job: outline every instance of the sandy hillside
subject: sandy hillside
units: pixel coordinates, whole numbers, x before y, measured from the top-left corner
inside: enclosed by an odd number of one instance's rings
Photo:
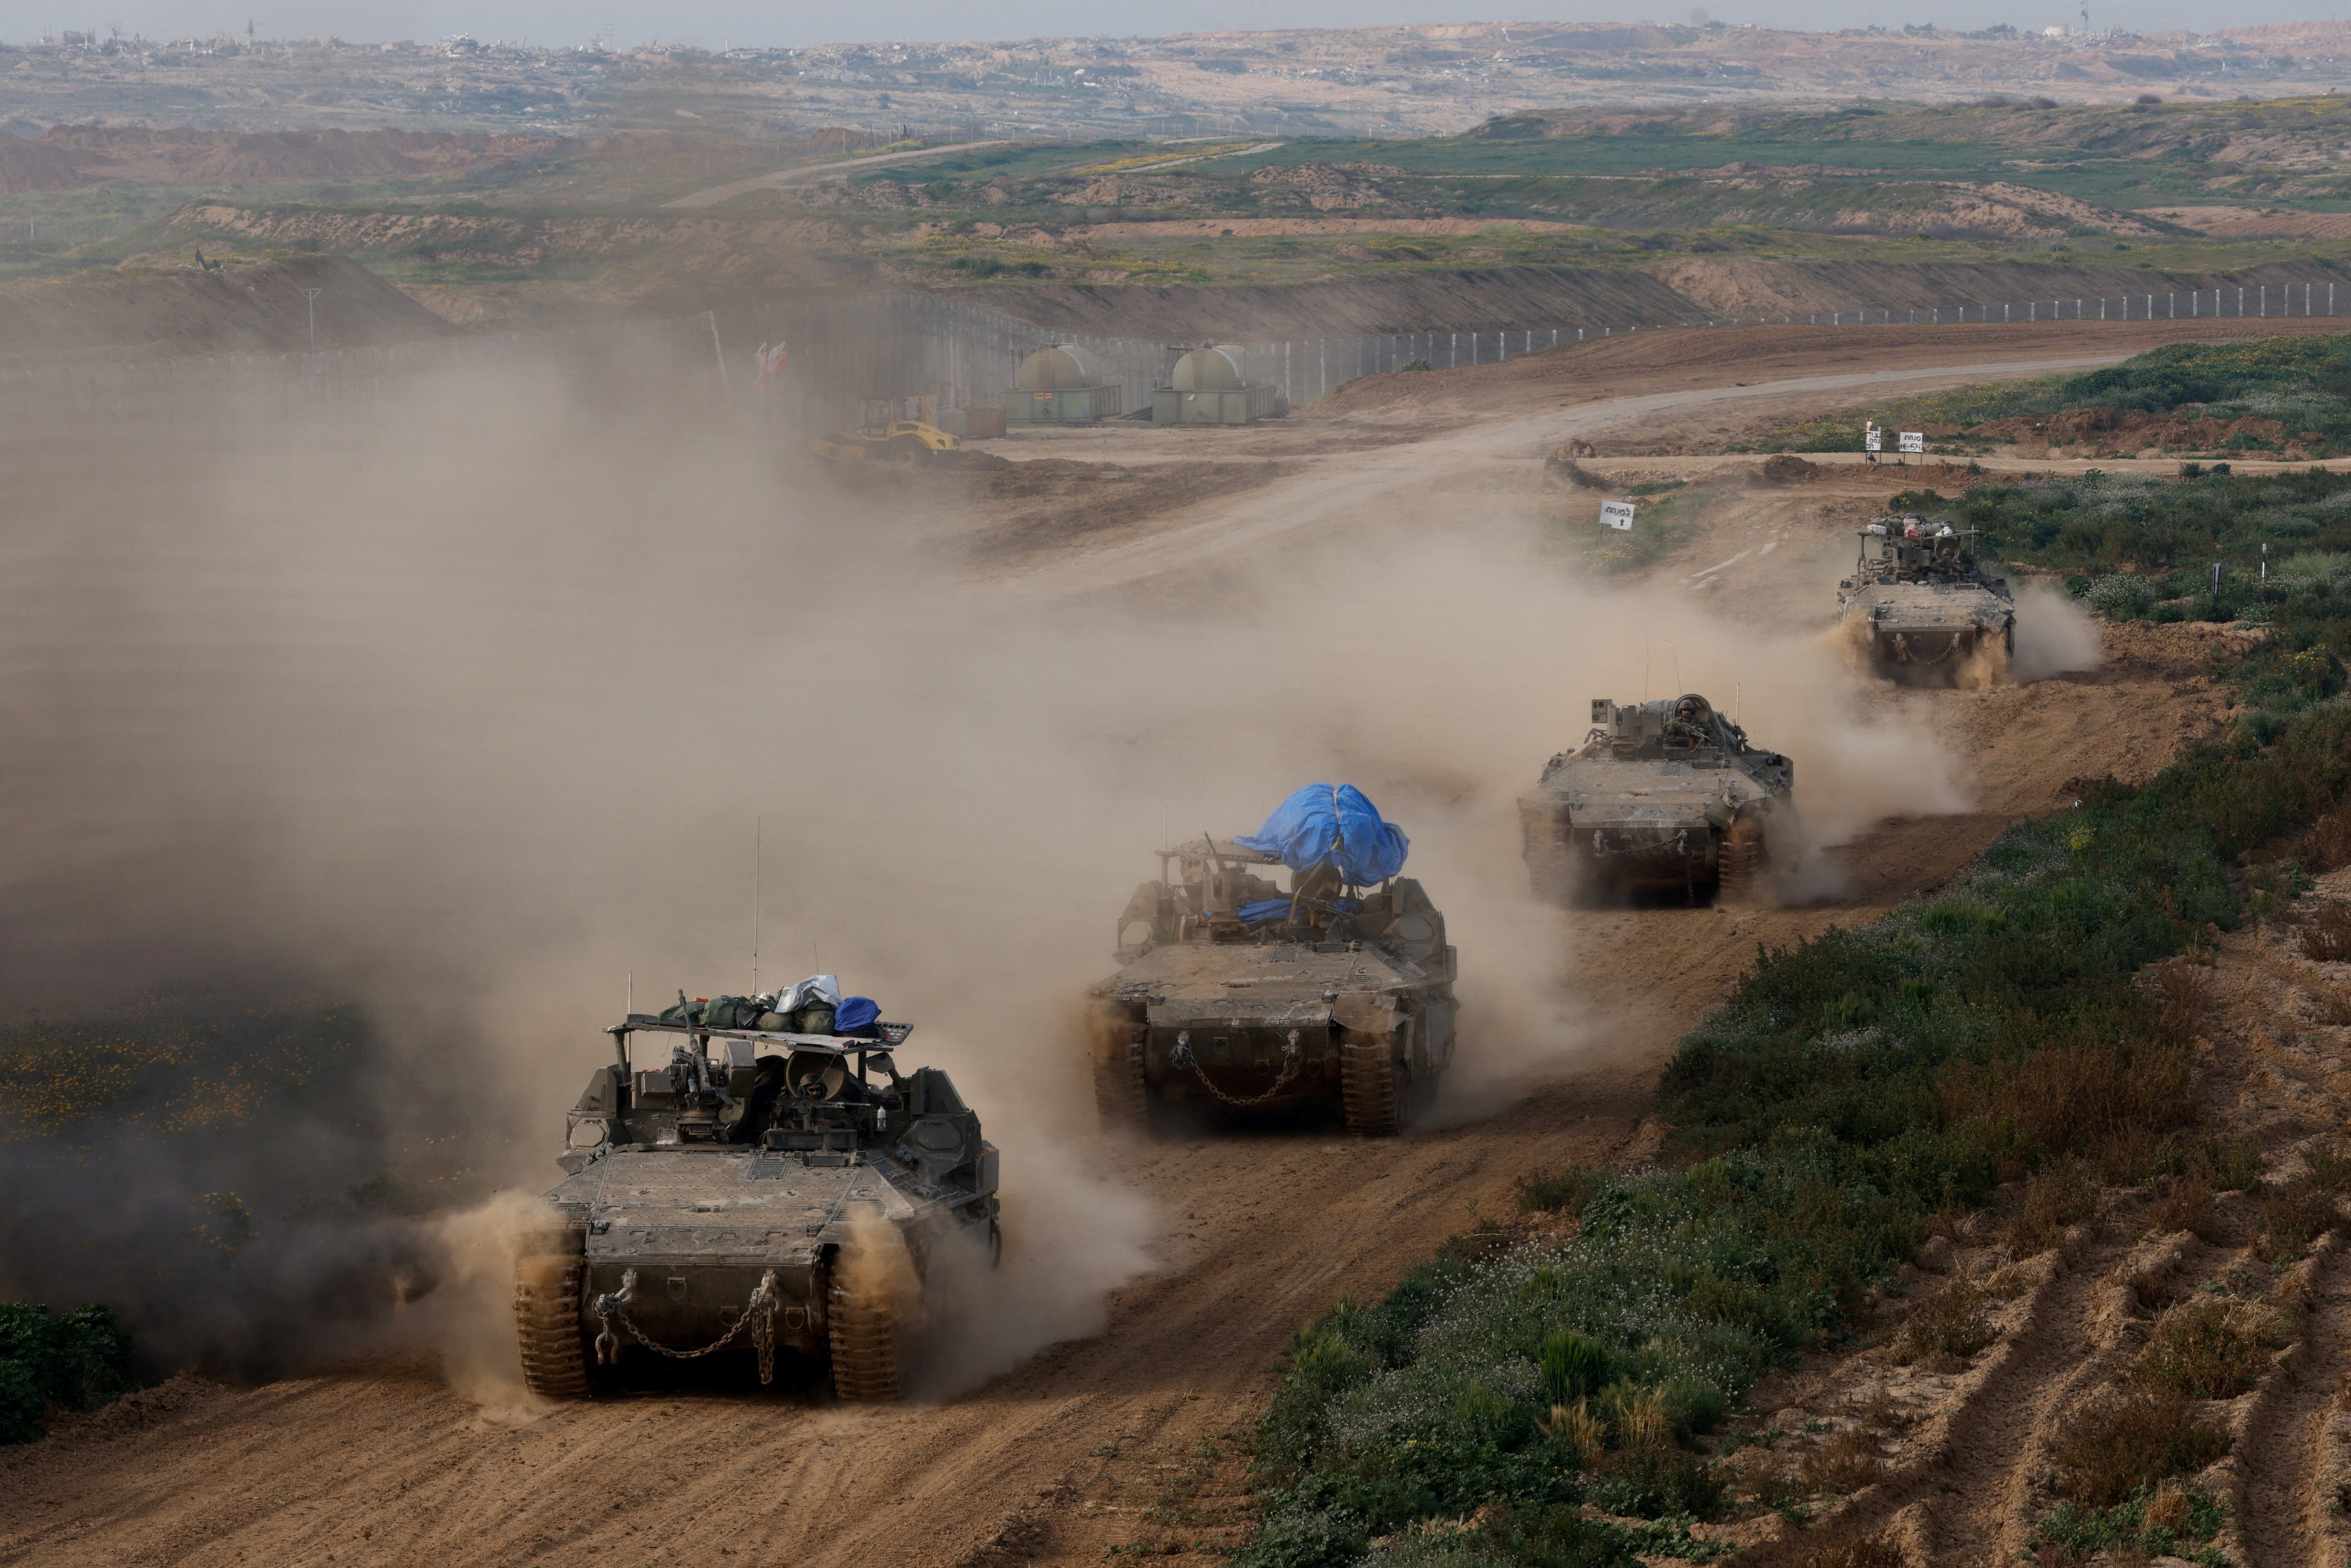
[[[198,267],[191,248],[183,269],[151,270],[87,278],[24,281],[0,286],[0,354],[112,347],[167,353],[204,351],[295,352],[311,346],[311,310],[303,290],[316,287],[316,346],[327,349],[444,337],[453,331],[447,323],[362,267],[340,256],[301,256],[262,265],[235,265],[209,272]]]

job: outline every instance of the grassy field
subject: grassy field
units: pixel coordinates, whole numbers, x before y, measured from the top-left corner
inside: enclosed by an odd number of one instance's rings
[[[2351,710],[2334,703],[2304,710],[2269,745],[2250,731],[2189,754],[2142,789],[2095,785],[2073,810],[2005,832],[1959,884],[1870,925],[1765,953],[1729,1001],[1686,1039],[1658,1088],[1673,1134],[1654,1173],[1553,1172],[1523,1184],[1523,1206],[1576,1218],[1573,1239],[1479,1256],[1474,1235],[1368,1308],[1345,1303],[1294,1342],[1289,1373],[1255,1437],[1270,1505],[1260,1539],[1236,1561],[1251,1568],[1362,1563],[1447,1568],[1496,1564],[1629,1564],[1641,1555],[1708,1556],[1690,1530],[1702,1521],[1806,1508],[1805,1495],[1734,1488],[1719,1458],[1770,1433],[1710,1437],[1765,1372],[1807,1348],[1837,1342],[1924,1239],[2005,1181],[2029,1181],[2009,1242],[2020,1257],[2047,1249],[2103,1186],[2245,1186],[2259,1181],[2258,1156],[2199,1129],[2189,1067],[2200,998],[2189,969],[2147,970],[2237,925],[2244,898],[2225,868],[2333,810],[2351,779]],[[2202,1494],[2158,1536],[2144,1516],[2150,1489],[2200,1469],[2227,1437],[2197,1426],[2170,1375],[2158,1345],[2137,1375],[2173,1437],[2075,1486],[2040,1530],[2044,1539],[2212,1556],[2221,1505]],[[1991,1340],[1965,1300],[1938,1298],[1907,1319],[1901,1353],[1956,1370]],[[2254,899],[2279,895],[2275,877],[2248,883]]]
[[[2290,239],[2222,243],[2164,226],[2135,233],[2129,208],[2256,200],[2266,207],[2351,210],[2343,99],[2262,102],[2026,107],[1860,105],[1830,110],[1649,111],[1602,127],[1585,117],[1511,117],[1464,136],[1393,141],[1290,138],[1267,150],[1155,169],[1151,164],[1255,145],[1246,136],[1213,141],[1093,140],[956,149],[902,164],[860,168],[744,135],[638,130],[595,141],[575,140],[475,174],[429,179],[93,188],[0,197],[0,277],[112,267],[150,253],[184,263],[185,235],[164,226],[169,214],[198,197],[393,214],[496,212],[541,225],[585,218],[629,224],[674,242],[660,267],[674,282],[758,276],[699,225],[789,217],[838,223],[831,263],[890,281],[972,282],[975,253],[995,254],[1004,267],[987,276],[1084,281],[1287,282],[1503,265],[1641,266],[1675,254],[1832,260],[2097,263],[2148,271],[2148,287],[2330,253],[2327,243]],[[1196,234],[1200,220],[1543,221],[1565,230],[1396,235]],[[527,264],[401,257],[402,282],[444,286],[583,277],[544,255]],[[663,204],[688,193],[779,169],[840,162],[840,179],[758,191],[689,214]],[[1998,183],[2099,204],[2084,222],[2001,196],[1987,218],[1954,183]],[[1086,234],[1092,225],[1186,223],[1173,238]],[[1692,177],[1740,163],[1802,176]]]
[[[2095,371],[1958,389],[1890,402],[1870,414],[1885,429],[1921,429],[1947,451],[1988,450],[1996,443],[2031,438],[2036,429],[2048,443],[2109,440],[2136,449],[2132,429],[2163,448],[2320,457],[2351,453],[2351,336],[2267,339],[2218,345],[2174,344]],[[1856,413],[1811,421],[1776,430],[1736,448],[1751,451],[1861,451],[1865,417]],[[2111,421],[2066,422],[2052,418],[2088,411],[2116,416]],[[2227,432],[2168,421],[2200,422],[2234,427]]]

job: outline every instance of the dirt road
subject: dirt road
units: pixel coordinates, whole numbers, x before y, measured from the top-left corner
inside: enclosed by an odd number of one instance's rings
[[[1051,597],[1123,587],[1178,571],[1188,573],[1261,551],[1300,536],[1403,515],[1458,522],[1465,483],[1474,484],[1503,465],[1531,465],[1560,441],[1708,408],[1780,405],[1797,398],[1846,397],[1870,389],[1905,392],[2094,367],[2111,356],[1986,361],[1925,369],[1871,370],[1606,398],[1518,417],[1482,421],[1432,440],[1328,457],[1249,494],[1163,517],[1149,535],[1096,549],[1015,567],[1007,573],[1022,591]]]
[[[696,209],[713,206],[745,193],[844,174],[852,172],[983,150],[1009,144],[1000,139],[875,154],[795,167],[708,188],[664,204],[668,209]]]
[[[1098,1563],[1113,1546],[1230,1544],[1243,1526],[1245,1467],[1236,1446],[1263,1404],[1285,1342],[1343,1294],[1374,1295],[1477,1218],[1508,1211],[1514,1180],[1541,1166],[1638,1158],[1648,1087],[1676,1033],[1719,998],[1755,949],[1868,915],[1949,878],[2010,819],[2050,805],[2060,780],[2085,773],[2144,774],[2220,716],[2192,633],[2122,641],[2105,667],[2087,674],[1981,693],[1875,693],[1868,701],[1921,717],[1976,758],[1978,803],[1969,814],[1882,826],[1841,852],[1846,892],[1802,909],[1736,915],[1703,909],[1594,910],[1573,917],[1580,984],[1603,1028],[1575,1070],[1537,1086],[1500,1113],[1391,1142],[1356,1144],[1321,1129],[1254,1130],[1092,1153],[1163,1207],[1162,1270],[1118,1294],[1100,1336],[1058,1346],[944,1407],[840,1408],[807,1394],[643,1393],[506,1424],[452,1392],[430,1365],[386,1364],[237,1390],[183,1379],[0,1458],[0,1563],[388,1564],[843,1563],[877,1555],[910,1564]],[[1350,455],[1340,496],[1299,484],[1138,541],[1057,560],[1000,586],[1045,598],[1144,580],[1270,549],[1300,531],[1346,527],[1353,502],[1425,482],[1436,491],[1593,421],[1712,399],[1774,398],[1785,388],[1726,386],[1487,423],[1384,465]],[[1959,364],[1808,378],[1814,385],[1929,384],[1983,373]],[[1722,528],[1803,526],[1823,539],[1842,526],[1791,499],[1777,520],[1728,512]],[[1728,538],[1703,532],[1659,572],[1688,577],[1728,551]]]

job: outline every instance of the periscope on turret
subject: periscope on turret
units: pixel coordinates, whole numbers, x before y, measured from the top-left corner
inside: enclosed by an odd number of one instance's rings
[[[1968,547],[1980,534],[1907,514],[1877,519],[1860,531],[1860,549],[1854,573],[1839,584],[1839,624],[1857,652],[1881,672],[1917,684],[1987,685],[2003,678],[2014,644],[2015,611],[2009,585],[1985,570]]]
[[[1225,840],[1207,835],[1159,851],[1161,876],[1140,886],[1117,921],[1117,974],[1091,989],[1091,1070],[1105,1128],[1147,1130],[1157,1109],[1181,1103],[1247,1113],[1334,1103],[1354,1134],[1393,1135],[1429,1106],[1456,1047],[1458,955],[1447,940],[1445,920],[1416,880],[1401,875],[1409,840],[1351,785],[1314,784],[1293,793],[1255,834]]]
[[[1523,852],[1536,896],[1549,902],[1576,904],[1634,890],[1679,892],[1691,904],[1708,895],[1731,904],[1759,898],[1766,880],[1793,869],[1802,843],[1793,807],[1794,764],[1788,757],[1753,745],[1743,729],[1700,694],[1632,705],[1594,698],[1591,727],[1582,744],[1548,760],[1533,791],[1519,800]]]
[[[555,1222],[527,1239],[517,1270],[516,1312],[527,1385],[547,1398],[583,1398],[628,1361],[655,1366],[726,1353],[767,1384],[779,1352],[828,1361],[834,1390],[845,1400],[891,1400],[901,1396],[907,1332],[919,1314],[926,1279],[945,1249],[961,1245],[984,1260],[999,1254],[998,1152],[944,1071],[896,1064],[911,1026],[883,1022],[870,998],[841,996],[833,976],[815,976],[778,994],[686,999],[657,1015],[632,1013],[609,1030],[614,1061],[598,1067],[567,1119],[562,1182],[544,1195]]]

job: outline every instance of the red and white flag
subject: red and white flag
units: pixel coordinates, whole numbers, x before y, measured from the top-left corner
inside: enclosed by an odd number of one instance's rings
[[[754,356],[758,369],[754,390],[763,389],[773,377],[782,371],[788,361],[788,344],[782,340],[772,345],[761,344]]]

